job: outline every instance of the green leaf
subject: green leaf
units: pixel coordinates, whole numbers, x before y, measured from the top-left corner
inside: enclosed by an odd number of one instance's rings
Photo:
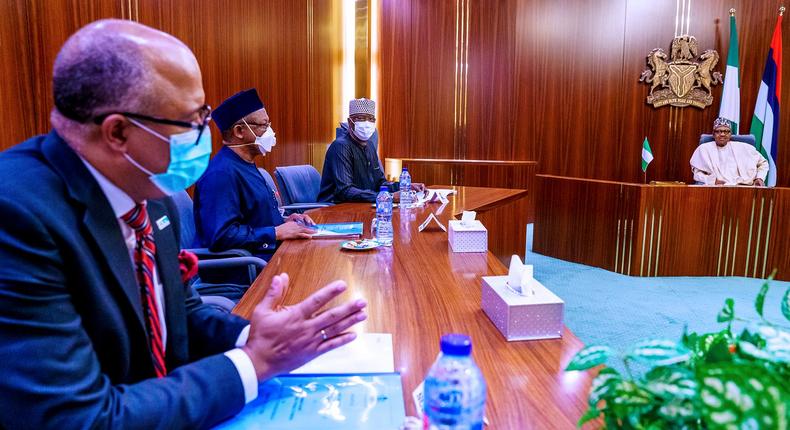
[[[757,333],[764,341],[764,345],[761,349],[761,353],[755,353],[754,349],[749,348],[748,344],[743,345],[744,349],[744,353],[776,363],[790,363],[790,333],[779,328],[763,324],[757,326]]]
[[[748,342],[753,344],[758,347],[764,346],[764,340],[758,335],[749,331],[746,327],[745,327],[740,335],[737,339],[738,342]]]
[[[782,298],[781,305],[781,309],[782,313],[786,319],[790,321],[790,288],[788,288]]]
[[[659,409],[657,413],[671,422],[693,419],[698,416],[697,412],[694,407],[694,403],[692,401],[688,400],[675,399],[663,404]]]
[[[761,364],[746,362],[734,363],[716,363],[700,367],[698,378],[701,382],[700,393],[701,406],[706,427],[710,429],[731,428],[788,428],[788,417],[790,413],[790,394],[779,379]]]
[[[655,339],[640,342],[636,344],[628,354],[627,357],[637,361],[645,362],[659,366],[664,366],[687,361],[691,358],[691,353],[688,348],[676,342],[669,340]]]
[[[727,298],[725,301],[725,306],[722,308],[717,316],[717,322],[731,322],[734,318],[734,300],[731,298]]]
[[[668,367],[656,367],[646,374],[646,380],[645,389],[656,396],[667,400],[680,399],[692,399],[697,393],[698,385],[693,372],[686,368],[677,366],[672,366]]]
[[[639,407],[651,404],[652,398],[649,392],[643,389],[633,382],[625,380],[617,386],[617,388],[611,400],[614,405],[632,407]]]
[[[733,361],[733,355],[730,351],[730,341],[728,337],[722,336],[718,336],[712,342],[706,352],[703,360],[708,363]]]
[[[594,346],[585,347],[577,353],[565,369],[566,371],[575,370],[586,370],[606,362],[612,351],[609,347],[603,346],[598,346],[594,345]]]
[[[681,340],[684,345],[690,349],[694,349],[697,343],[698,335],[695,331],[690,333],[686,330],[688,329],[687,323],[684,327],[683,334]]]
[[[590,407],[582,416],[579,420],[577,424],[578,428],[581,428],[584,424],[597,418],[602,412],[594,407]]]
[[[610,396],[610,394],[614,392],[622,381],[621,375],[613,369],[609,368],[603,368],[593,380],[591,384],[588,400],[590,407],[597,407],[599,402]]]
[[[757,296],[755,300],[755,308],[758,314],[762,317],[763,313],[764,304],[766,295],[770,287],[769,283],[767,280],[762,286],[760,291]]]

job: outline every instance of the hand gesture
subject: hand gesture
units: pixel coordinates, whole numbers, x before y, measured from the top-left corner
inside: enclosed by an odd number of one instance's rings
[[[348,343],[356,338],[356,334],[346,330],[367,318],[363,310],[367,303],[361,299],[347,302],[320,312],[322,307],[347,289],[344,281],[335,281],[322,288],[300,303],[287,307],[278,306],[289,284],[289,276],[284,273],[274,277],[270,288],[265,296],[253,311],[248,342],[241,348],[251,358],[258,380],[262,381],[298,368],[319,355]]]

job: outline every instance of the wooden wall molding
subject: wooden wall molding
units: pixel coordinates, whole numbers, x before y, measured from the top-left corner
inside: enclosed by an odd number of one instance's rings
[[[690,186],[656,186],[545,175],[536,175],[536,208],[533,250],[541,254],[602,268],[631,276],[739,276],[764,278],[777,268],[777,279],[790,281],[790,255],[786,251],[790,245],[790,225],[785,221],[790,214],[790,188],[712,187]]]

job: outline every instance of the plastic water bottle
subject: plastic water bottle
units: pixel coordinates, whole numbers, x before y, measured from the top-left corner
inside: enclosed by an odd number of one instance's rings
[[[407,167],[403,167],[400,176],[399,180],[400,202],[401,206],[408,206],[412,204],[410,190],[411,192],[411,177],[408,171]]]
[[[441,352],[429,371],[424,384],[424,428],[432,430],[481,430],[483,426],[483,418],[486,396],[486,385],[481,372],[470,355],[472,346],[470,337],[462,334],[448,334],[441,337]]]
[[[381,186],[379,194],[377,195],[376,204],[376,241],[385,246],[391,246],[393,239],[392,213],[393,209],[393,199],[386,186]]]

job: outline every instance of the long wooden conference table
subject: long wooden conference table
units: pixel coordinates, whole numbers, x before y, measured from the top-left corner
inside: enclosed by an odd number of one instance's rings
[[[393,247],[361,252],[340,250],[340,241],[321,239],[284,242],[234,310],[239,315],[249,318],[255,305],[262,299],[274,275],[287,271],[292,281],[284,303],[296,303],[327,283],[337,279],[345,280],[349,287],[339,301],[362,297],[368,301],[368,319],[356,329],[361,332],[392,333],[396,371],[401,373],[407,414],[417,416],[411,392],[421,383],[438,353],[440,335],[453,332],[470,334],[473,341],[473,356],[483,372],[488,386],[487,417],[492,429],[572,429],[586,409],[586,400],[591,378],[589,374],[562,370],[583,344],[567,327],[561,339],[518,342],[507,342],[481,309],[481,276],[506,274],[507,270],[495,253],[451,253],[448,247],[447,233],[437,229],[418,231],[419,224],[433,211],[437,211],[439,204],[428,204],[421,208],[394,211],[393,222],[395,233]],[[526,203],[527,191],[506,189],[454,187],[456,194],[438,217],[445,224],[464,210],[475,210],[489,232],[489,248],[502,255],[525,254],[523,229],[525,211],[519,211]],[[349,203],[309,212],[317,223],[363,221],[367,233],[375,213],[371,204]]]

